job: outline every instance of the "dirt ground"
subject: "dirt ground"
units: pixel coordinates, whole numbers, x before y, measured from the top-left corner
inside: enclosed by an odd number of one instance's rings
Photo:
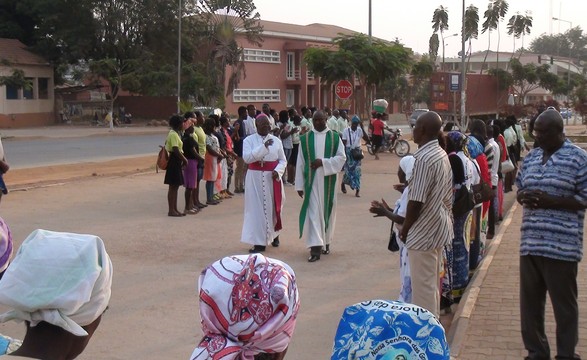
[[[155,172],[155,167],[156,155],[142,157],[119,159],[102,162],[90,162],[74,164],[46,166],[33,168],[9,170],[4,177],[5,182],[11,191],[57,184],[67,182],[93,177],[123,176],[132,174],[152,171]]]

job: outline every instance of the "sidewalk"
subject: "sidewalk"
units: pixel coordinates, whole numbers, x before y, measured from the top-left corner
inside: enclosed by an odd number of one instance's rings
[[[27,128],[5,129],[0,129],[0,135],[2,139],[20,139],[49,138],[68,138],[75,137],[98,136],[140,135],[149,134],[166,134],[170,129],[165,126],[147,126],[144,124],[134,124],[116,127],[111,131],[109,127],[100,127],[85,125],[58,125]]]
[[[522,217],[522,207],[515,203],[504,220],[499,232],[489,245],[485,258],[471,281],[455,315],[448,337],[451,347],[452,358],[465,360],[486,359],[520,359],[527,355],[521,340],[519,302],[519,254],[520,228]],[[578,285],[579,291],[579,339],[576,353],[587,357],[587,260],[579,263]],[[550,345],[553,358],[556,354],[555,322],[550,301],[546,302],[546,332]]]

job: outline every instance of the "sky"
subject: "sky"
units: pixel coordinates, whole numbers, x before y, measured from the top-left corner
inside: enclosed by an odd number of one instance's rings
[[[462,0],[372,0],[372,35],[386,40],[393,40],[397,37],[406,46],[418,53],[428,53],[428,40],[432,34],[432,16],[435,9],[442,5],[449,9],[449,28],[445,33],[445,57],[455,57],[461,49],[460,40]],[[336,25],[360,32],[368,33],[368,14],[369,0],[253,0],[262,19],[266,20],[304,25],[315,23],[320,23]],[[500,51],[513,51],[513,38],[507,35],[507,22],[511,16],[517,13],[524,14],[527,10],[533,18],[533,25],[530,35],[524,38],[524,47],[528,47],[532,39],[544,34],[555,34],[568,30],[572,22],[573,27],[580,26],[585,31],[587,27],[587,21],[584,16],[587,12],[587,0],[509,0],[509,10],[500,28],[501,36]],[[489,44],[488,32],[481,34],[481,25],[489,0],[465,0],[465,6],[474,5],[479,8],[479,39],[472,42],[472,52],[486,50]],[[497,50],[497,32],[492,32],[491,37],[491,50]],[[521,47],[521,39],[516,39],[516,48]],[[551,20],[552,16],[565,20],[567,22]],[[442,56],[442,46],[439,46],[439,56]],[[458,32],[459,36],[447,37]]]

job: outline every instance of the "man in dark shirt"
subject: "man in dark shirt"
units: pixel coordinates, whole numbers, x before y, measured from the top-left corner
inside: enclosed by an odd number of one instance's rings
[[[232,135],[233,143],[233,151],[237,154],[235,174],[235,193],[244,193],[244,180],[246,173],[246,165],[243,159],[243,141],[246,136],[245,128],[245,124],[244,122],[247,118],[247,108],[241,105],[238,109],[238,118],[234,124],[234,130]]]

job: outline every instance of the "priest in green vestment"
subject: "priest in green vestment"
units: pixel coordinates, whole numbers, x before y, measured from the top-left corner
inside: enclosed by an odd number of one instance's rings
[[[328,129],[326,125],[326,114],[322,111],[317,111],[312,118],[313,129],[309,132],[300,136],[300,142],[297,159],[295,184],[298,194],[303,198],[303,202],[299,218],[299,234],[305,238],[306,245],[310,250],[309,262],[314,262],[320,259],[320,254],[330,254],[330,246],[334,233],[336,218],[336,201],[337,175],[342,169],[346,160],[344,146],[338,134]]]

